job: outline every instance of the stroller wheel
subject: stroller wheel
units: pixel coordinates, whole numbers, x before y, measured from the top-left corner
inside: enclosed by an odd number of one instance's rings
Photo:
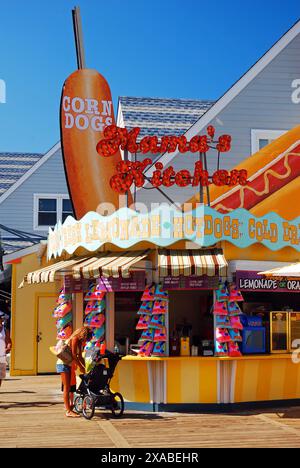
[[[123,415],[124,411],[124,401],[123,397],[120,393],[116,392],[118,393],[112,393],[111,396],[112,400],[111,405],[111,410],[114,417],[120,417]]]
[[[82,407],[82,412],[84,417],[89,420],[90,419],[94,416],[95,408],[95,402],[93,398],[91,396],[87,395],[86,395],[83,400]]]
[[[74,400],[74,409],[78,414],[82,413],[83,407],[83,396],[81,395],[77,395]]]

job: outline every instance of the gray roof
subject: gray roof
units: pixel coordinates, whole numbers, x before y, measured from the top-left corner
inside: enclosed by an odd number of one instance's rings
[[[43,157],[43,154],[35,153],[14,153],[6,152],[4,153],[0,153],[0,196],[13,185],[37,162]]]
[[[214,101],[206,100],[176,99],[160,98],[128,97],[119,97],[119,104],[122,113],[124,126],[129,130],[134,127],[141,127],[141,136],[150,135],[155,135],[159,136],[168,135],[177,135],[184,134],[214,103]]]
[[[3,238],[1,242],[2,247],[4,251],[5,255],[7,255],[34,245],[39,243],[40,241],[36,239],[31,239],[27,240],[13,239],[12,238],[8,239]]]

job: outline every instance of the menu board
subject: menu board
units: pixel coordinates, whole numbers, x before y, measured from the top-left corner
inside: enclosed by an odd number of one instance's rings
[[[217,289],[219,284],[219,277],[213,276],[215,277],[201,276],[184,276],[182,275],[177,277],[171,276],[165,277],[163,281],[163,290],[178,290],[182,289],[191,290],[206,290]]]
[[[75,279],[70,275],[68,275],[64,277],[64,284],[65,292],[68,294],[75,293],[84,292],[88,291],[89,287],[89,280],[84,278],[80,279]]]
[[[97,280],[99,285],[99,289],[102,291],[114,292],[139,291],[143,291],[145,288],[145,271],[134,271],[130,278],[124,278],[120,277],[116,278],[112,277],[101,277]]]

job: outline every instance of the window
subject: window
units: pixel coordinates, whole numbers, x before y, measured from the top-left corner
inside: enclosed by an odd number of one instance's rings
[[[266,146],[286,132],[288,130],[264,130],[252,129],[251,132],[251,153],[254,154]]]
[[[47,194],[34,194],[34,230],[39,230],[43,231],[48,230],[49,227],[53,227],[59,221],[64,222],[69,215],[73,215],[72,207],[71,202],[68,195]]]

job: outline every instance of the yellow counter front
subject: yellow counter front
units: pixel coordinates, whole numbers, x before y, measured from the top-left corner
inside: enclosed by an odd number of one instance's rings
[[[122,393],[126,401],[137,404],[150,404],[162,409],[166,405],[178,406],[191,405],[211,405],[269,401],[295,400],[300,399],[300,365],[294,364],[290,354],[278,355],[267,355],[245,356],[238,358],[198,357],[143,358],[134,356],[125,356],[118,365],[111,386],[114,391],[118,391]]]

